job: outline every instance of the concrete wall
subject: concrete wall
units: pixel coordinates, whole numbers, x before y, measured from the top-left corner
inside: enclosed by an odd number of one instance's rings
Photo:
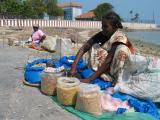
[[[73,16],[72,15],[72,20],[75,20],[76,17],[82,14],[82,9],[80,8],[72,8],[72,12]]]
[[[156,24],[152,24],[140,23],[122,23],[125,28],[132,29],[156,29],[157,27],[157,25]]]
[[[82,14],[82,9],[81,8],[71,7],[67,7],[65,8],[64,9],[64,19],[67,20],[75,20],[75,16],[76,17]]]
[[[84,28],[89,29],[87,28],[100,29],[101,27],[101,22],[99,21],[79,21],[63,20],[45,20],[35,19],[37,20],[33,19],[0,19],[0,27],[28,27],[32,27],[33,24],[39,24],[40,27],[52,27],[69,28]],[[156,24],[151,24],[135,23],[122,23],[125,28],[134,29],[155,29],[157,28]]]

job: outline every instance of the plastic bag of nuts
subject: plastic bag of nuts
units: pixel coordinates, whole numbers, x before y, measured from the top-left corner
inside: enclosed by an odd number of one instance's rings
[[[55,72],[57,71],[53,72],[44,72],[44,70],[41,74],[41,92],[47,95],[56,95],[56,87],[57,79],[62,76],[63,76],[64,72]]]

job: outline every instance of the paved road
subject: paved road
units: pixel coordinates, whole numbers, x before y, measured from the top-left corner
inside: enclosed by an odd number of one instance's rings
[[[15,69],[16,67],[21,68],[25,64],[29,54],[35,55],[38,53],[36,52],[25,48],[17,47],[10,47],[6,45],[3,47],[1,42],[0,45],[0,120],[78,120],[79,118],[60,108],[57,104],[52,101],[50,97],[44,95],[36,88],[23,85],[22,81],[23,77],[23,70],[21,69]]]

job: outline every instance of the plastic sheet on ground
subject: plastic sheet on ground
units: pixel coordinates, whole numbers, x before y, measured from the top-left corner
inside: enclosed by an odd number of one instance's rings
[[[107,81],[102,80],[104,79],[98,78],[96,79],[91,81],[92,84],[97,84],[101,89],[105,89],[112,86],[112,83]],[[86,69],[80,73],[83,78],[87,78],[91,76],[93,73],[94,75],[94,71],[90,69]]]
[[[133,106],[136,111],[137,112],[146,113],[151,115],[155,117],[155,119],[160,120],[160,116],[158,112],[158,110],[154,103],[150,100],[146,100],[138,99],[132,96],[122,93],[116,92],[118,93],[113,94],[112,96],[116,98],[119,98],[124,101],[127,100],[129,105],[130,105],[132,108]]]
[[[122,114],[118,114],[118,115],[115,113],[110,112],[106,112],[99,116],[95,116],[88,113],[82,112],[78,110],[77,110],[72,106],[64,106],[58,103],[56,95],[55,97],[51,97],[55,103],[56,102],[59,105],[64,109],[73,114],[77,116],[83,120],[155,120],[155,118],[148,114],[135,112],[126,113]]]
[[[72,64],[73,64],[74,61],[76,57],[74,56],[62,56],[59,60],[55,61],[53,60],[49,61],[50,63],[51,64],[57,68],[57,67],[61,67],[62,65],[66,68],[64,69],[70,69]],[[77,66],[77,70],[83,69],[87,66],[83,59],[80,59],[80,60]]]

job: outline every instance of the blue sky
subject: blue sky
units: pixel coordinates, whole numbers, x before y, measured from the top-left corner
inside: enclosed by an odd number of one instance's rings
[[[114,6],[114,10],[123,18],[129,18],[132,16],[129,13],[130,10],[134,11],[133,12],[133,14],[138,13],[139,13],[140,19],[152,19],[154,15],[155,20],[157,24],[160,24],[160,0],[59,0],[59,3],[66,2],[77,2],[82,4],[83,8],[83,12],[86,12],[92,9],[96,8],[97,5],[105,2],[110,3]]]

